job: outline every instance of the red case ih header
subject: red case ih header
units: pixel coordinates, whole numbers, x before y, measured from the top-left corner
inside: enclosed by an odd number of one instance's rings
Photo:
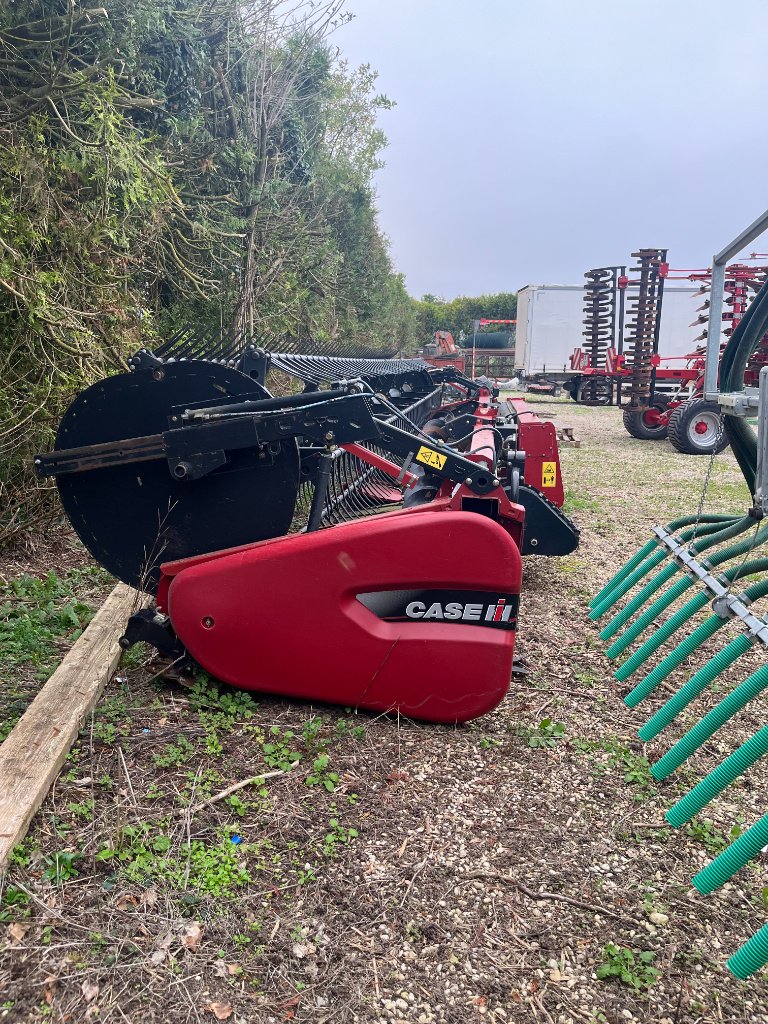
[[[521,400],[502,404],[486,384],[418,361],[341,359],[265,352],[235,343],[205,344],[187,335],[152,353],[141,351],[131,361],[132,372],[104,379],[77,397],[62,420],[54,452],[36,458],[37,473],[55,477],[65,510],[84,544],[109,572],[154,596],[154,602],[131,617],[120,643],[150,642],[181,671],[196,664],[234,686],[444,722],[465,721],[498,705],[510,685],[523,553],[564,554],[576,548],[579,533],[561,510],[563,491],[554,426],[540,422]],[[304,382],[304,392],[276,399],[263,386],[270,366]]]

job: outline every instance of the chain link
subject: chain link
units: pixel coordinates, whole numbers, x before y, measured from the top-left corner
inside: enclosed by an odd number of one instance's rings
[[[695,542],[703,511],[714,465],[716,455],[725,430],[725,416],[721,411],[719,426],[716,435],[705,476],[699,503],[697,510],[693,533],[687,549],[690,551],[693,544]]]

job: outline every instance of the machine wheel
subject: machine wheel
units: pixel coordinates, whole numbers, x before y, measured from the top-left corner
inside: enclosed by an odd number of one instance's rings
[[[613,400],[613,384],[608,378],[595,376],[583,378],[578,387],[576,398],[577,403],[593,406],[610,405]]]
[[[656,394],[652,405],[645,409],[639,410],[628,408],[623,409],[623,419],[624,427],[631,436],[643,440],[660,440],[667,437],[668,427],[666,420],[659,417],[665,412],[669,399],[661,394]]]
[[[718,404],[700,397],[693,397],[682,403],[671,413],[668,426],[668,434],[671,444],[678,452],[694,455],[710,455],[713,451],[720,452],[728,446],[728,438],[721,430],[721,414]]]
[[[574,377],[567,380],[563,383],[563,389],[568,395],[571,400],[577,401],[577,396],[578,388],[581,377]]]

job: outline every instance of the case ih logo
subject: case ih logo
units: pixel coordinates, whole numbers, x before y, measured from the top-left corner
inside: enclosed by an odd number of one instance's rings
[[[418,621],[441,622],[510,630],[515,630],[519,598],[516,594],[491,594],[481,591],[414,590],[410,591],[385,591],[357,595],[358,601],[384,621],[397,622]]]

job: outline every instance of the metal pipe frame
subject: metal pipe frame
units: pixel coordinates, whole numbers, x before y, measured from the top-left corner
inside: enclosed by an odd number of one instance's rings
[[[704,395],[709,400],[718,401],[722,408],[728,408],[732,415],[747,415],[758,403],[758,389],[748,388],[741,392],[729,394],[720,394],[718,382],[718,372],[720,357],[720,342],[722,330],[722,313],[726,264],[752,241],[768,229],[768,209],[713,258],[710,293],[710,301],[704,384]]]

